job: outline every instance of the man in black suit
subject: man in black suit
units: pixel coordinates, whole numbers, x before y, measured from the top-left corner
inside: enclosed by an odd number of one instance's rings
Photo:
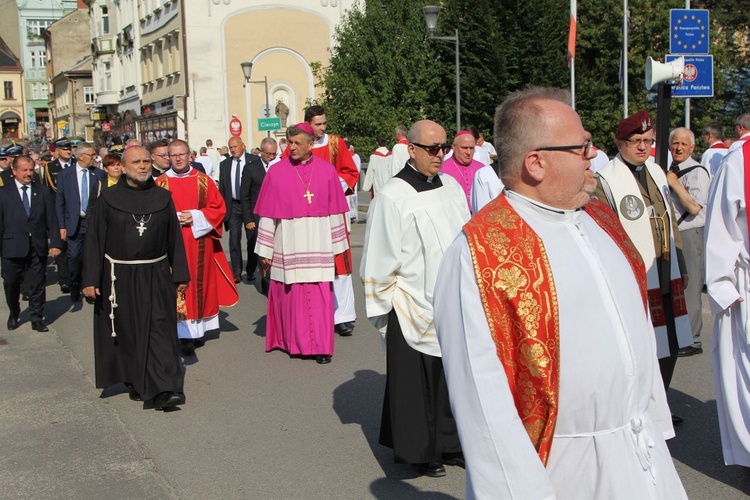
[[[260,217],[254,213],[255,207],[263,180],[270,164],[275,163],[277,156],[277,144],[274,138],[267,137],[262,140],[260,147],[261,151],[260,159],[251,161],[246,167],[241,180],[241,194],[242,216],[246,231],[250,231],[252,235],[248,237],[248,248],[254,249],[257,237],[257,229]],[[252,255],[248,255],[248,260],[246,269],[248,281],[253,281],[258,259],[253,250]],[[261,293],[267,295],[269,283],[269,279],[261,271]]]
[[[241,183],[247,166],[252,162],[260,158],[245,152],[245,145],[240,137],[232,137],[229,141],[229,146],[231,157],[221,162],[220,167],[219,188],[227,209],[224,221],[225,226],[229,231],[230,262],[235,283],[240,283],[242,274],[242,239],[243,219],[241,199]],[[251,271],[249,266],[255,256],[254,251],[255,232],[244,226],[247,243],[247,264],[246,271],[248,281],[254,281],[254,267]]]
[[[55,201],[61,239],[67,241],[68,247],[68,264],[70,271],[71,291],[71,297],[74,302],[81,301],[81,275],[83,255],[83,244],[87,228],[87,211],[90,207],[89,200],[94,200],[98,181],[106,184],[106,173],[102,170],[95,167],[96,149],[90,143],[80,143],[77,148],[77,162],[75,167],[63,169],[59,174],[57,180],[57,190]]]
[[[49,190],[37,182],[33,182],[34,162],[29,156],[21,155],[14,159],[12,166],[13,182],[5,184],[0,190],[0,251],[3,281],[6,300],[10,313],[7,323],[8,330],[13,330],[19,326],[20,307],[19,298],[21,285],[26,276],[29,289],[29,307],[33,330],[41,332],[49,331],[43,319],[43,311],[46,300],[45,290],[47,254],[53,257],[59,255],[61,243],[53,198]]]
[[[57,190],[57,181],[59,173],[66,168],[71,167],[75,167],[75,158],[72,157],[72,143],[68,140],[64,138],[58,140],[53,143],[54,149],[51,147],[57,156],[44,167],[42,174],[42,183],[48,187],[52,194],[54,200]],[[67,243],[63,240],[60,254],[55,259],[58,275],[58,283],[62,293],[70,293],[70,274],[68,264],[67,247]]]

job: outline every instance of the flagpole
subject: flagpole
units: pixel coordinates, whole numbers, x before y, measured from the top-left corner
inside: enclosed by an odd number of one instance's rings
[[[629,14],[628,7],[628,0],[623,0],[623,75],[623,94],[624,118],[627,118],[629,114],[628,107],[628,23]]]
[[[570,81],[571,103],[572,108],[575,109],[576,105],[575,82],[575,55],[576,43],[577,21],[577,0],[570,0],[570,22],[569,31],[568,50],[570,73]]]

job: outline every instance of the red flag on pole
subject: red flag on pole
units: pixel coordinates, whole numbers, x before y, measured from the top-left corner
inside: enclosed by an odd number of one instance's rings
[[[568,44],[568,65],[570,66],[572,62],[575,58],[576,40],[577,22],[577,0],[571,0],[570,5],[570,22]]]

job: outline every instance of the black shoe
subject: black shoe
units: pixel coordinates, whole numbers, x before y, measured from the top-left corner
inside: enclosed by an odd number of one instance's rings
[[[164,410],[176,406],[181,403],[180,397],[177,393],[173,392],[162,392],[154,398],[154,410]]]
[[[347,322],[346,325],[349,328],[353,331],[355,327],[355,323],[353,322]]]
[[[23,294],[22,292],[22,300],[27,302],[31,299],[30,298],[29,294],[24,292]]]
[[[425,476],[432,477],[442,477],[446,475],[446,471],[443,465],[438,461],[432,461],[426,463],[414,464],[414,468],[421,474]]]
[[[193,342],[194,346],[196,349],[204,346],[206,342],[200,339],[193,339]]]
[[[193,340],[191,339],[180,339],[181,349],[182,353],[185,355],[189,355],[194,353],[196,346]]]
[[[329,355],[320,355],[316,356],[316,362],[319,364],[327,364],[331,363],[332,359],[333,358]]]
[[[249,284],[251,284],[255,282],[255,276],[250,274],[247,274],[246,277],[246,282]]]
[[[678,350],[678,357],[687,357],[703,353],[702,347],[689,346]]]
[[[132,401],[142,401],[142,399],[140,395],[134,388],[131,384],[126,383],[125,385],[127,388],[129,392],[129,399]]]
[[[81,300],[81,291],[76,289],[70,291],[71,298],[73,302],[80,302]]]
[[[11,314],[10,314],[7,321],[7,329],[10,330],[15,330],[19,325],[19,320],[18,316]]]
[[[70,293],[70,289],[69,285],[65,284],[60,284],[60,289],[61,293],[65,294]]]
[[[32,321],[32,329],[38,332],[48,332],[49,330],[47,326],[44,322],[44,321],[39,320],[41,321]]]
[[[457,453],[443,453],[443,457],[442,462],[445,465],[453,466],[457,466],[465,469],[465,460],[462,452]]]
[[[352,334],[352,328],[348,326],[350,324],[348,323],[343,323],[339,324],[336,324],[334,329],[336,333],[340,335],[341,336],[351,336]]]
[[[234,277],[234,283],[236,284],[241,283],[242,280],[241,277]]]
[[[680,416],[673,413],[672,412],[671,417],[673,425],[681,425],[684,421],[683,417]]]

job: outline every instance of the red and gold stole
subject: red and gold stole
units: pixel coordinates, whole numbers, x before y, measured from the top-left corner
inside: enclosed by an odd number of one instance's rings
[[[204,303],[204,296],[203,292],[204,284],[205,248],[207,238],[199,238],[197,241],[198,252],[197,257],[197,274],[191,282],[197,292],[197,296],[196,311],[199,318],[203,317]],[[205,208],[207,204],[208,190],[208,177],[204,175],[187,176],[190,177],[195,177],[198,190],[198,205],[197,209]],[[177,295],[177,321],[183,321],[187,319],[187,306],[184,292]],[[157,185],[169,191],[169,175],[161,175],[154,181]],[[216,237],[213,233],[211,237]]]
[[[557,296],[550,266],[543,243],[537,234],[511,207],[505,195],[501,194],[473,217],[463,228],[471,252],[482,303],[498,357],[505,371],[519,416],[542,462],[546,466],[551,448],[558,410],[559,386],[559,321]],[[613,212],[599,200],[591,200],[585,210],[617,244],[634,270],[646,310],[646,271],[638,253]]]

